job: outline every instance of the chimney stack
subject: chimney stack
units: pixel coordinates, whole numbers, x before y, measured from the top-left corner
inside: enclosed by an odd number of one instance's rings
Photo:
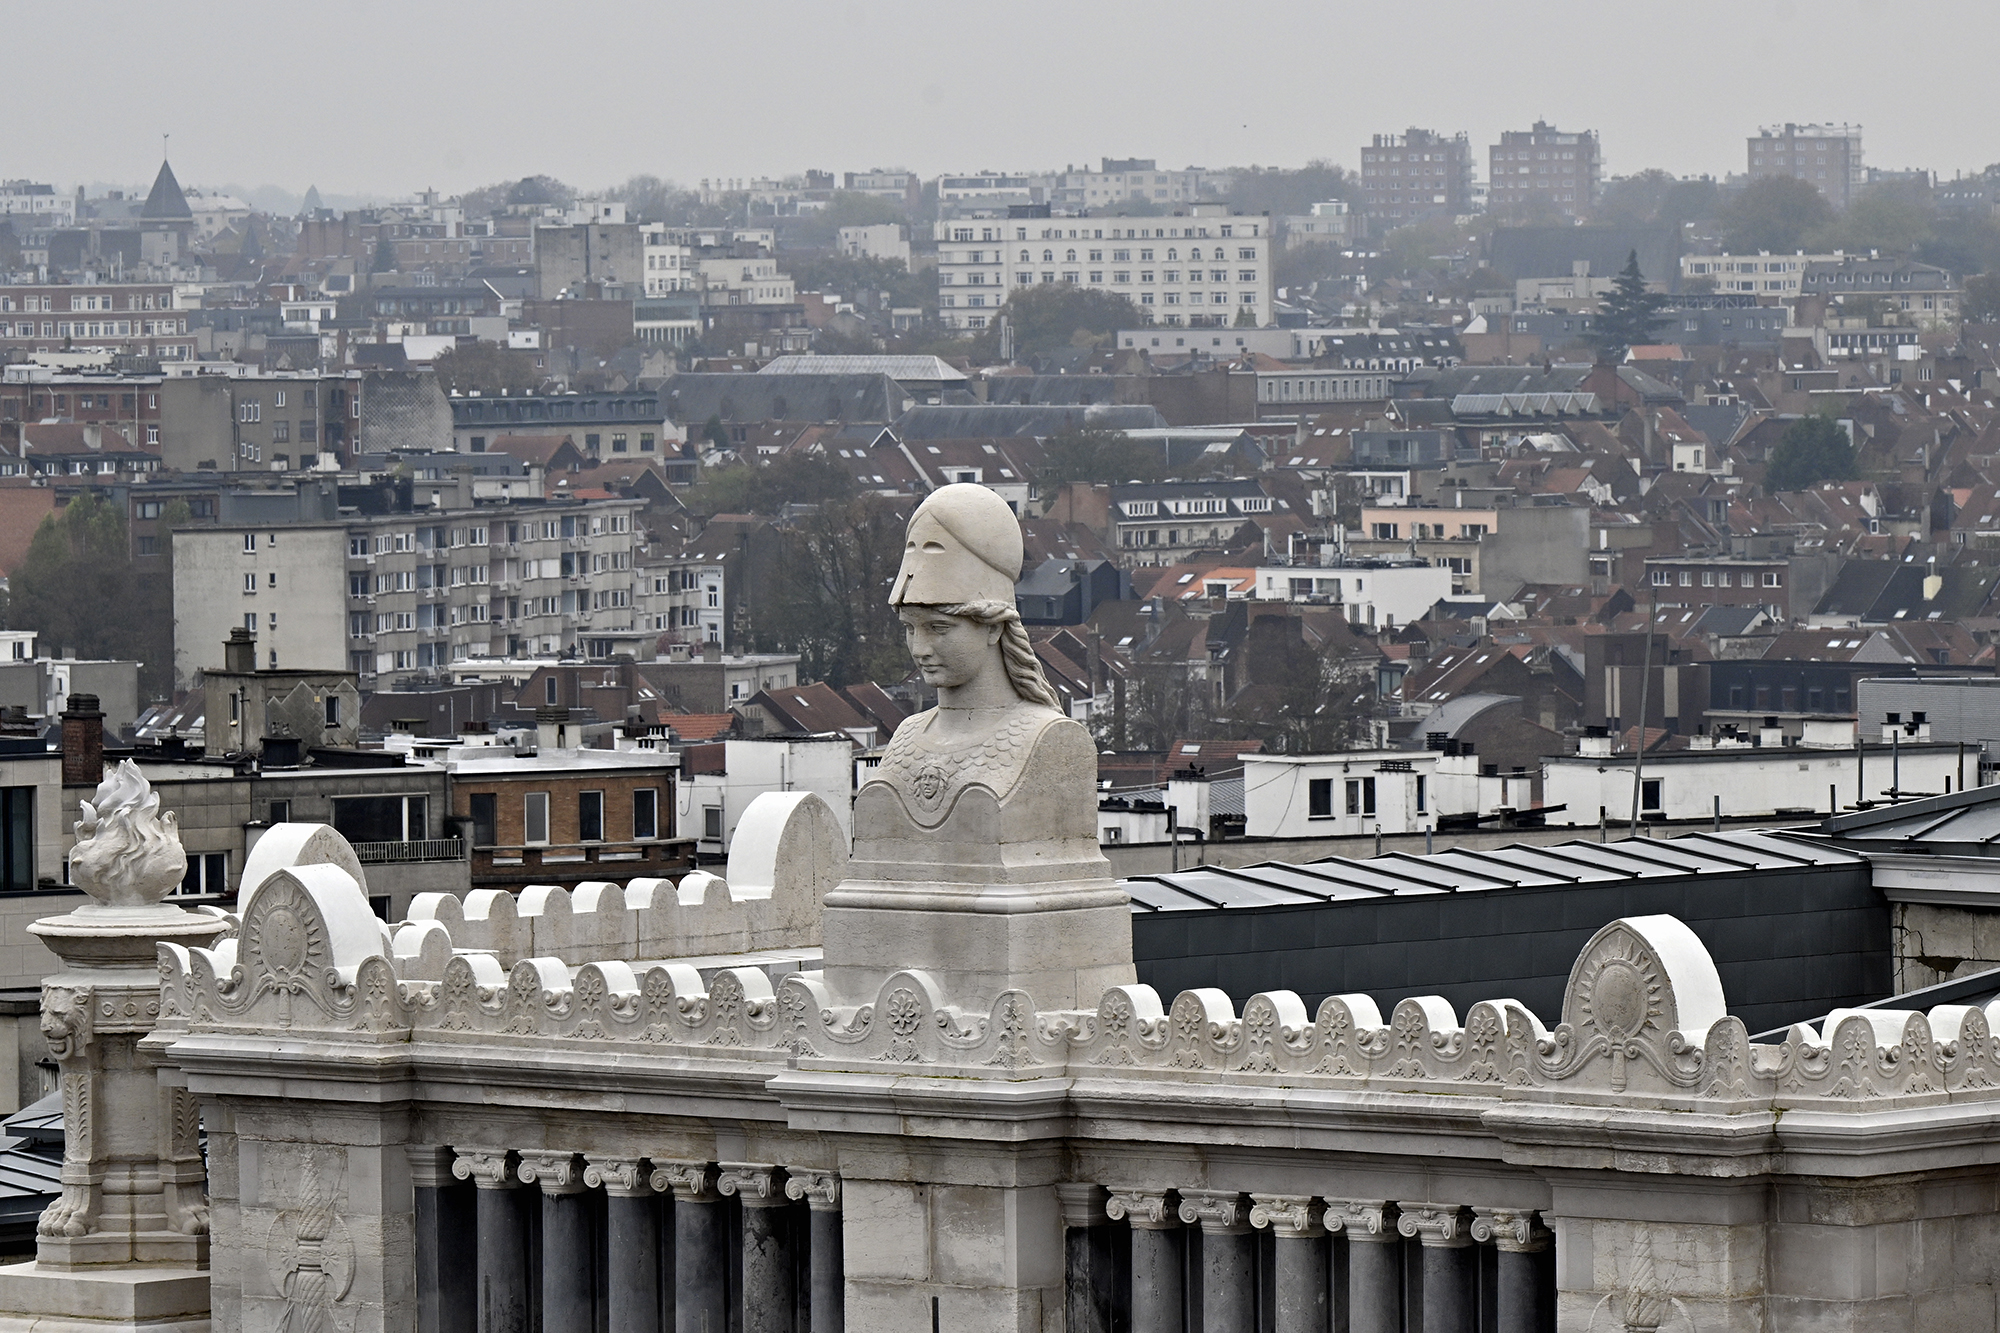
[[[232,629],[224,645],[224,671],[234,673],[254,673],[256,669],[256,638],[250,630],[241,627]]]
[[[70,694],[62,718],[62,780],[65,787],[96,787],[103,779],[103,713],[99,707],[99,697],[91,694]]]
[[[536,708],[537,745],[538,751],[550,751],[570,748],[570,711],[566,706],[556,705]]]

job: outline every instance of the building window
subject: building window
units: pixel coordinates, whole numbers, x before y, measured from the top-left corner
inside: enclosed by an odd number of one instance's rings
[[[601,842],[604,838],[604,793],[600,791],[587,791],[579,793],[578,814],[579,840],[587,842]]]
[[[723,835],[723,812],[719,806],[706,806],[703,811],[703,836],[705,840],[720,842]]]
[[[1418,814],[1427,813],[1427,775],[1418,774],[1415,778],[1415,807]]]
[[[1641,784],[1642,790],[1641,806],[1644,812],[1658,812],[1662,810],[1662,779],[1644,779]]]
[[[1375,779],[1371,778],[1346,779],[1346,814],[1371,816],[1376,813]]]
[[[30,786],[0,788],[0,888],[9,891],[29,891],[36,887],[34,835],[35,788]]]
[[[176,892],[182,894],[226,894],[228,890],[228,852],[188,854],[186,874]]]
[[[529,792],[524,795],[523,840],[526,845],[546,845],[549,841],[549,792]]]
[[[658,826],[658,788],[644,788],[633,791],[633,839],[638,840],[656,839],[659,835]]]
[[[270,801],[268,811],[268,824],[275,825],[290,822],[291,818],[291,803],[289,799]]]
[[[324,699],[324,725],[329,728],[338,728],[341,724],[341,698],[336,694],[328,694]]]
[[[1308,783],[1309,809],[1308,818],[1321,819],[1334,817],[1333,800],[1333,779],[1310,779]]]
[[[333,799],[335,829],[352,843],[385,843],[419,841],[427,837],[427,797],[420,794],[338,797]]]
[[[497,811],[497,799],[494,793],[471,793],[469,803],[473,842],[475,847],[492,847],[496,841]]]

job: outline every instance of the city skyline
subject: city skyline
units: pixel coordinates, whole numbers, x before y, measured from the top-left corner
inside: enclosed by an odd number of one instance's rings
[[[1607,178],[1657,166],[1681,175],[1741,172],[1744,138],[1763,124],[1828,120],[1863,125],[1869,165],[1971,172],[2000,156],[1985,128],[2000,94],[1972,84],[1948,99],[1911,99],[1898,80],[1849,78],[1853,27],[1820,10],[1810,25],[1790,2],[1748,7],[1694,2],[1635,51],[1597,50],[1588,36],[1602,15],[1576,0],[1544,6],[1534,22],[1447,0],[1382,12],[1336,13],[1282,3],[1255,24],[1186,6],[1184,23],[1124,4],[1078,12],[1036,0],[1011,6],[992,30],[939,29],[934,11],[904,2],[827,9],[778,0],[727,12],[664,13],[618,2],[596,6],[575,21],[580,58],[589,63],[655,50],[628,79],[580,79],[588,99],[564,112],[563,67],[522,66],[516,48],[527,7],[397,9],[368,0],[350,5],[351,23],[311,31],[310,70],[300,62],[301,25],[281,23],[229,35],[234,74],[216,88],[244,114],[216,117],[179,108],[146,73],[195,70],[212,61],[213,28],[191,25],[148,34],[145,44],[110,51],[72,41],[79,13],[102,27],[143,12],[119,0],[16,16],[19,47],[42,53],[14,80],[23,131],[0,162],[0,174],[63,182],[151,181],[165,134],[183,182],[390,199],[432,187],[448,194],[542,172],[589,191],[649,173],[693,187],[700,179],[898,166],[919,172],[1050,169],[1127,153],[1174,166],[1300,165],[1318,157],[1356,168],[1361,143],[1414,125],[1487,142],[1536,121],[1601,134]],[[2000,13],[1960,0],[1930,5],[1931,28],[1970,48],[2000,36]],[[310,118],[255,113],[308,95],[311,70],[337,71],[338,109]],[[675,50],[712,75],[676,76]]]

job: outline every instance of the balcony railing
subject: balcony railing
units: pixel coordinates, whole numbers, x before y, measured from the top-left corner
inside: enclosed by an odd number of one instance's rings
[[[463,859],[466,847],[460,838],[378,842],[356,842],[351,844],[359,861],[365,864],[380,864],[448,861]]]

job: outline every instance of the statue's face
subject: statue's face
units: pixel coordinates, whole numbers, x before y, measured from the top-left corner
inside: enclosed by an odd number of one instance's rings
[[[1001,628],[983,626],[968,618],[950,615],[934,608],[911,606],[898,611],[905,628],[906,643],[925,683],[935,688],[953,688],[969,684],[994,662]]]

